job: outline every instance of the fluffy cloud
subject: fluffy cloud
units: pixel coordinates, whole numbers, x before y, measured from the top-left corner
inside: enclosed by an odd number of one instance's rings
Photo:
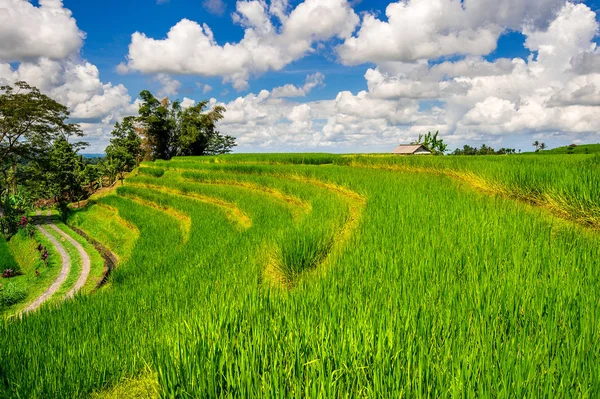
[[[483,55],[492,52],[496,47],[499,36],[507,29],[519,29],[525,22],[535,29],[544,26],[553,16],[555,10],[564,4],[564,0],[509,0],[505,1],[489,0],[403,0],[388,5],[386,9],[387,21],[383,21],[373,14],[367,13],[364,17],[359,31],[356,36],[347,39],[338,49],[339,56],[345,64],[353,65],[368,62],[401,61],[405,62],[426,59],[433,59],[448,55],[458,54]]]
[[[318,72],[311,75],[307,75],[305,83],[302,87],[300,87],[290,84],[274,88],[272,92],[272,97],[278,98],[279,97],[303,97],[307,95],[314,88],[318,86],[323,86],[325,77],[322,73]]]
[[[71,110],[71,117],[77,120],[105,120],[113,122],[121,113],[131,110],[131,99],[126,88],[122,85],[114,86],[110,83],[101,83],[98,68],[89,62],[73,60],[57,61],[43,58],[34,63],[21,63],[15,70],[8,64],[0,64],[0,80],[6,83],[12,83],[19,80],[23,80],[36,87],[56,100],[65,105]]]
[[[335,99],[301,104],[283,98],[278,94],[288,85],[239,98],[227,104],[226,122],[220,126],[223,132],[239,137],[241,148],[274,148],[282,150],[320,149],[330,151],[385,150],[399,142],[409,142],[428,130],[440,130],[450,145],[483,142],[494,145],[528,146],[531,139],[572,140],[600,140],[600,75],[596,69],[598,50],[593,40],[598,31],[595,15],[586,5],[567,3],[549,21],[532,23],[522,30],[526,36],[525,46],[533,53],[526,61],[520,58],[489,61],[475,55],[431,65],[426,60],[413,62],[386,61],[366,70],[365,77],[368,89],[355,94],[348,91],[341,91]],[[299,92],[299,87],[293,86],[289,93]]]
[[[0,57],[0,61],[11,62],[32,60],[41,57],[47,57],[53,59],[62,59],[77,51],[81,48],[85,34],[78,29],[76,22],[68,9],[63,8],[62,0],[40,0],[38,8],[26,0],[0,0]]]
[[[181,82],[165,74],[159,74],[155,76],[154,80],[158,82],[162,86],[157,93],[158,96],[162,98],[176,95],[181,87]]]
[[[23,80],[68,107],[73,121],[80,122],[93,151],[102,151],[108,140],[110,130],[115,121],[125,115],[137,112],[137,104],[133,103],[125,86],[102,82],[98,68],[91,63],[81,58],[79,53],[86,34],[79,30],[70,10],[65,9],[61,0],[39,0],[39,8],[24,0],[0,0],[0,81],[4,84],[11,84],[19,80]]]
[[[195,74],[205,76],[222,76],[228,82],[232,82],[235,88],[242,89],[247,87],[247,81],[250,76],[272,70],[279,70],[313,50],[313,43],[336,37],[348,38],[360,20],[346,0],[306,0],[286,15],[287,2],[279,1],[273,2],[269,8],[265,2],[257,0],[237,2],[233,20],[245,28],[244,38],[238,43],[218,44],[208,25],[184,19],[171,28],[166,39],[158,40],[147,37],[144,33],[137,32],[133,33],[126,64],[119,65],[119,72],[138,71],[145,73],[166,73]],[[280,19],[280,26],[274,25],[274,19]]]

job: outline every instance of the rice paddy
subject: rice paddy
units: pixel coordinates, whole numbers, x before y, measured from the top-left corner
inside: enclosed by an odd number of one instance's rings
[[[116,255],[118,263],[103,288],[95,289],[88,283],[81,295],[16,319],[6,319],[0,327],[0,398],[75,398],[90,397],[233,398],[564,397],[598,397],[600,393],[600,242],[597,229],[600,225],[600,158],[592,155],[482,157],[427,157],[349,156],[323,154],[255,154],[197,158],[189,157],[143,164],[112,192],[73,212],[66,224],[76,227]],[[102,258],[91,259],[99,279]]]

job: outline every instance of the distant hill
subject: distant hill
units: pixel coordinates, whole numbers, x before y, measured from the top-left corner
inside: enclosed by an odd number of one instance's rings
[[[600,153],[600,144],[587,144],[583,145],[578,145],[575,147],[573,147],[573,154],[587,154]],[[568,152],[569,146],[565,146],[561,147],[558,147],[550,150],[546,150],[541,153],[548,154],[567,154]]]
[[[573,147],[573,154],[589,154],[600,153],[600,144],[584,144]],[[539,154],[551,155],[554,154],[568,154],[569,146],[564,146],[546,150],[540,151]],[[533,151],[528,151],[527,152],[523,152],[520,154],[538,154]]]
[[[83,157],[88,159],[91,158],[102,158],[106,155],[103,153],[85,153],[80,155],[84,156]]]

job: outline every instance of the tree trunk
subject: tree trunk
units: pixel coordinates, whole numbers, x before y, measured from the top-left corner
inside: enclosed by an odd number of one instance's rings
[[[11,167],[12,172],[12,176],[11,187],[12,194],[17,194],[17,164],[15,163],[13,163]]]

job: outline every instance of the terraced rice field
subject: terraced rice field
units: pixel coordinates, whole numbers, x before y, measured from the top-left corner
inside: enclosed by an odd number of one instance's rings
[[[203,398],[208,397],[348,397],[598,397],[600,390],[600,306],[599,173],[600,158],[588,156],[554,157],[410,158],[274,154],[174,159],[141,165],[114,193],[92,200],[87,208],[74,213],[68,221],[114,254],[119,263],[103,289],[4,323],[0,329],[0,397],[46,398],[121,397]]]

